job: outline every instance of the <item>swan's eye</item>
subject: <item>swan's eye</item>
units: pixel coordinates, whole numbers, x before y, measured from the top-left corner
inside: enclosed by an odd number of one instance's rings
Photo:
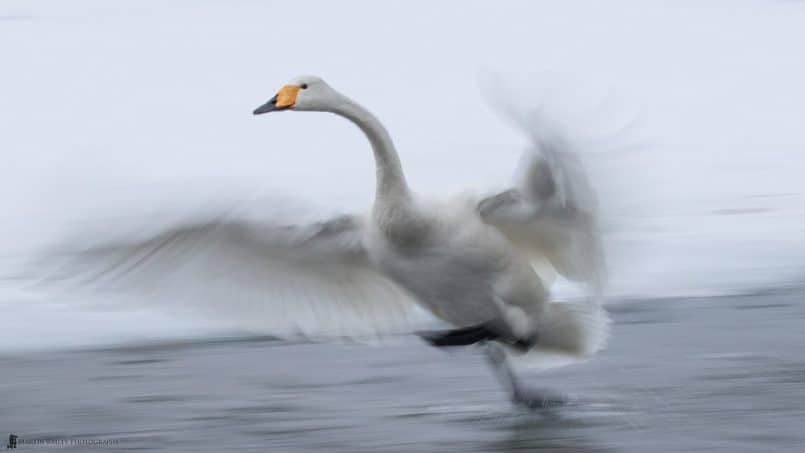
[[[303,89],[303,90],[308,88],[308,84],[304,83],[300,85],[300,88]]]

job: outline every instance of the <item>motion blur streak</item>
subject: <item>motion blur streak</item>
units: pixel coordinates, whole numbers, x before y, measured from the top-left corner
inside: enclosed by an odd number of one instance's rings
[[[5,315],[0,335],[0,426],[26,439],[67,438],[117,439],[133,448],[198,451],[205,449],[391,451],[501,451],[538,448],[560,451],[799,451],[804,443],[805,405],[795,397],[805,392],[802,284],[805,240],[805,129],[805,61],[800,57],[805,9],[800,2],[765,1],[651,2],[352,2],[98,1],[6,0],[0,4],[0,86],[4,87],[0,111],[0,200],[4,216],[0,226],[0,307]],[[272,327],[252,330],[223,316],[178,316],[138,297],[122,303],[32,292],[20,272],[32,257],[78,232],[86,240],[144,237],[162,228],[205,213],[262,209],[284,219],[312,219],[322,213],[355,212],[371,198],[373,172],[363,137],[336,117],[284,115],[270,122],[253,120],[254,101],[298,72],[319,73],[374,111],[391,131],[412,185],[424,193],[501,193],[530,140],[488,106],[484,73],[499,74],[499,89],[514,93],[519,107],[538,108],[573,140],[596,195],[608,265],[607,304],[615,323],[609,348],[588,363],[532,375],[532,383],[571,394],[573,403],[550,413],[526,414],[512,410],[474,353],[440,354],[405,336],[384,349],[357,344],[292,344],[275,338]],[[551,288],[559,300],[580,298],[585,293],[559,277]],[[324,202],[301,213],[296,208],[312,199]]]

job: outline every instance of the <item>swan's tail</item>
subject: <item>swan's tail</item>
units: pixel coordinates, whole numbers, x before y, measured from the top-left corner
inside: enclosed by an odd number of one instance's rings
[[[538,339],[535,349],[546,352],[555,352],[580,357],[588,357],[605,347],[609,334],[611,321],[605,309],[598,304],[594,304],[587,302],[570,302],[566,303],[549,303],[538,324]]]

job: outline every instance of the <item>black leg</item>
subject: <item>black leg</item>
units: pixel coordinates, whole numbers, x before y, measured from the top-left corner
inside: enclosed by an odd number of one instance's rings
[[[525,339],[514,339],[510,337],[499,335],[500,328],[493,321],[479,325],[446,331],[426,332],[418,334],[430,344],[435,347],[466,346],[482,342],[488,360],[492,367],[498,379],[507,391],[515,404],[531,409],[542,409],[560,406],[564,404],[564,398],[549,391],[540,390],[522,387],[509,362],[502,345],[497,342],[502,342],[511,347],[525,352],[533,347],[538,341],[538,335]]]
[[[432,346],[438,347],[457,346],[465,346],[477,343],[482,341],[495,340],[500,336],[493,331],[485,324],[446,331],[432,332],[425,332],[418,334]]]
[[[532,348],[538,342],[538,335],[534,335],[528,338],[517,338],[513,337],[506,326],[499,321],[492,320],[478,325],[445,331],[431,332],[423,332],[418,334],[430,344],[435,347],[458,346],[465,346],[481,342],[497,340],[504,343],[511,347],[524,352]]]

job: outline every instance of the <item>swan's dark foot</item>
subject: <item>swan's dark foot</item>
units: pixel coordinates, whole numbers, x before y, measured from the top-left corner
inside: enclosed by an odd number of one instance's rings
[[[538,340],[538,335],[535,334],[527,338],[514,338],[500,334],[501,329],[499,321],[490,321],[482,324],[445,331],[428,331],[417,334],[431,345],[437,347],[460,346],[466,346],[481,342],[486,342],[495,340],[504,343],[513,348],[524,352],[529,350],[535,346]]]
[[[514,373],[503,348],[498,342],[503,342],[510,347],[524,352],[532,348],[538,341],[537,335],[524,339],[508,341],[498,333],[492,322],[479,325],[446,331],[418,333],[422,338],[430,344],[437,347],[465,346],[477,343],[483,343],[486,356],[498,379],[510,395],[512,402],[517,405],[533,410],[555,408],[563,405],[567,402],[563,396],[543,389],[537,389],[523,388],[519,380]]]
[[[437,347],[460,346],[465,346],[485,341],[497,339],[500,336],[492,330],[486,324],[444,331],[421,332],[417,334],[431,345]]]
[[[560,407],[567,404],[567,400],[564,396],[548,390],[540,389],[527,389],[519,388],[511,394],[513,404],[532,410],[551,409]]]

